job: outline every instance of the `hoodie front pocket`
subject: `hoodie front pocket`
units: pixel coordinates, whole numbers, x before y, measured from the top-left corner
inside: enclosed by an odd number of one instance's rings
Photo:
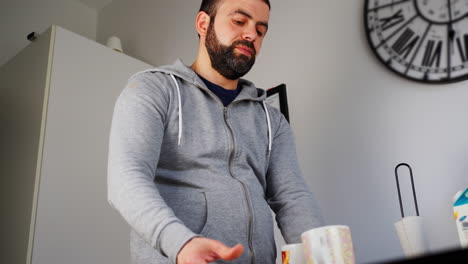
[[[230,246],[232,246],[238,243],[243,243],[245,247],[248,240],[249,225],[246,202],[239,188],[233,188],[234,190],[211,191],[204,193],[206,198],[207,205],[206,210],[207,215],[206,220],[206,224],[200,234],[209,238],[218,240]]]
[[[177,218],[178,218],[191,230],[195,233],[199,234],[204,227],[207,219],[207,201],[204,194],[200,191],[187,188],[160,188],[160,193],[163,197],[168,206],[172,209]]]

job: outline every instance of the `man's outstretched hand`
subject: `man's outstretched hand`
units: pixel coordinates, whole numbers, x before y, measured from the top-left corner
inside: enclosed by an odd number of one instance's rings
[[[242,255],[244,248],[241,244],[237,244],[237,245],[231,248],[218,241],[202,237],[195,237],[184,245],[177,256],[177,264],[206,264],[215,261],[219,259],[226,260],[232,260],[236,259]]]

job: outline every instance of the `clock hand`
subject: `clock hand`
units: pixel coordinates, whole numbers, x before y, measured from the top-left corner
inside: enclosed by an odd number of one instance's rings
[[[452,0],[447,0],[448,4],[448,8],[449,22],[448,27],[449,25],[449,32],[448,30],[449,38],[449,39],[452,44],[455,36],[455,32],[453,28],[452,19],[451,1]]]
[[[448,5],[447,3],[448,10],[449,20],[450,24],[452,21],[452,12],[451,8],[452,10],[451,0],[447,0]]]
[[[448,75],[447,78],[450,79],[451,77],[451,60],[452,54],[454,50],[454,42],[455,32],[453,28],[451,4],[451,0],[448,0],[448,5],[449,21],[448,36],[447,51],[447,71]]]

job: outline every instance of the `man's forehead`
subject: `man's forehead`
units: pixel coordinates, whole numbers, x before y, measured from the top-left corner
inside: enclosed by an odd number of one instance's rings
[[[223,13],[226,15],[231,15],[235,13],[240,13],[248,16],[253,19],[261,21],[268,22],[269,16],[270,11],[268,5],[262,0],[221,0],[218,7],[218,13]]]

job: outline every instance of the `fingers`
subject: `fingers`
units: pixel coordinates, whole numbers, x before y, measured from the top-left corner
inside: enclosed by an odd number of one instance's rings
[[[233,260],[238,258],[243,254],[244,248],[240,243],[232,248],[225,245],[221,242],[216,240],[200,237],[196,237],[187,242],[181,249],[177,257],[177,264],[206,264],[217,260],[218,259],[229,260]]]
[[[244,249],[243,245],[239,244],[230,249],[230,250],[229,256],[223,259],[227,260],[231,260],[239,258],[242,254],[244,250]]]
[[[237,244],[237,245],[231,248],[218,241],[212,240],[214,253],[224,260],[231,260],[236,259],[241,256],[244,250],[244,248],[241,244]]]

